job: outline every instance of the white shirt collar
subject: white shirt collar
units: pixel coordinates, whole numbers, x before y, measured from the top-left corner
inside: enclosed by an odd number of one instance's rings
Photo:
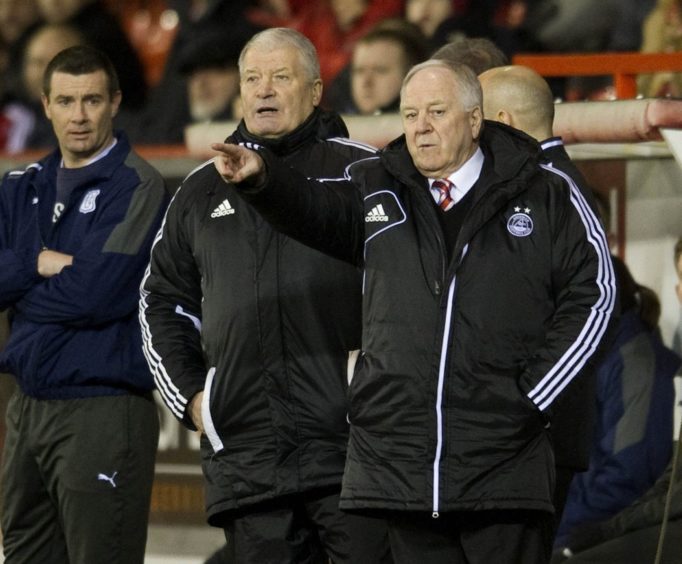
[[[117,143],[117,139],[118,138],[114,137],[111,143],[91,159],[83,166],[88,166],[102,159],[108,155]],[[60,164],[60,167],[64,167],[63,157]]]
[[[484,158],[484,154],[479,146],[474,154],[457,170],[449,175],[448,180],[454,184],[455,188],[451,194],[452,200],[456,203],[465,196],[479,178],[483,166]],[[439,193],[436,188],[431,191],[436,202],[439,202]],[[428,178],[430,188],[436,179],[432,178]]]

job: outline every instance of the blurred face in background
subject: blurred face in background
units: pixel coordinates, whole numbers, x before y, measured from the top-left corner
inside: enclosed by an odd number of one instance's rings
[[[187,83],[191,118],[195,121],[202,121],[214,119],[225,111],[232,103],[239,91],[239,73],[236,65],[228,67],[221,67],[199,68],[190,73]]]
[[[69,20],[83,8],[95,0],[37,0],[40,13],[45,21],[52,23],[62,23]]]
[[[240,86],[243,116],[247,129],[253,134],[267,138],[278,138],[292,131],[305,121],[319,103],[322,92],[322,83],[320,79],[313,80],[306,71],[297,49],[291,45],[285,45],[279,48],[267,48],[256,45],[248,49],[243,58],[243,67],[240,79]]]
[[[39,16],[37,12],[36,4],[35,0],[0,0],[0,38],[8,44],[15,42],[25,30],[38,20]]]
[[[407,71],[404,51],[402,45],[392,40],[380,39],[375,41],[358,43],[353,52],[351,72],[351,90],[353,101],[361,114],[371,114],[388,106],[398,98],[403,78]]]
[[[416,24],[427,37],[431,37],[442,22],[453,14],[452,0],[407,0],[405,10],[405,17],[407,21]]]
[[[368,5],[368,0],[331,0],[331,5],[335,15],[336,20],[341,30],[345,30],[352,26],[358,19],[362,17],[366,10]]]
[[[38,30],[30,39],[26,47],[23,64],[23,83],[26,94],[30,100],[37,101],[41,100],[43,74],[50,60],[65,48],[84,43],[81,36],[73,27],[58,25],[46,25]]]

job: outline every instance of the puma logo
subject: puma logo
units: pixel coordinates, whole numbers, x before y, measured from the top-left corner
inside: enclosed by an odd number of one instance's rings
[[[111,477],[108,476],[102,473],[99,473],[97,479],[101,481],[105,481],[109,482],[112,486],[112,487],[116,488],[116,484],[114,480],[118,472],[114,472]]]

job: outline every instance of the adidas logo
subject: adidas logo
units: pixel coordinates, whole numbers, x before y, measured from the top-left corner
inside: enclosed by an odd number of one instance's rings
[[[371,209],[365,218],[365,222],[389,222],[389,217],[385,214],[382,203]]]
[[[235,211],[232,207],[226,198],[211,214],[210,218],[216,218],[221,217],[235,213]]]

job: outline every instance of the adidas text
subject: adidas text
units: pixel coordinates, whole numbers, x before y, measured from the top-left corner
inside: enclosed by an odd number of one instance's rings
[[[385,214],[382,203],[371,209],[365,218],[365,222],[389,222],[389,217]]]

